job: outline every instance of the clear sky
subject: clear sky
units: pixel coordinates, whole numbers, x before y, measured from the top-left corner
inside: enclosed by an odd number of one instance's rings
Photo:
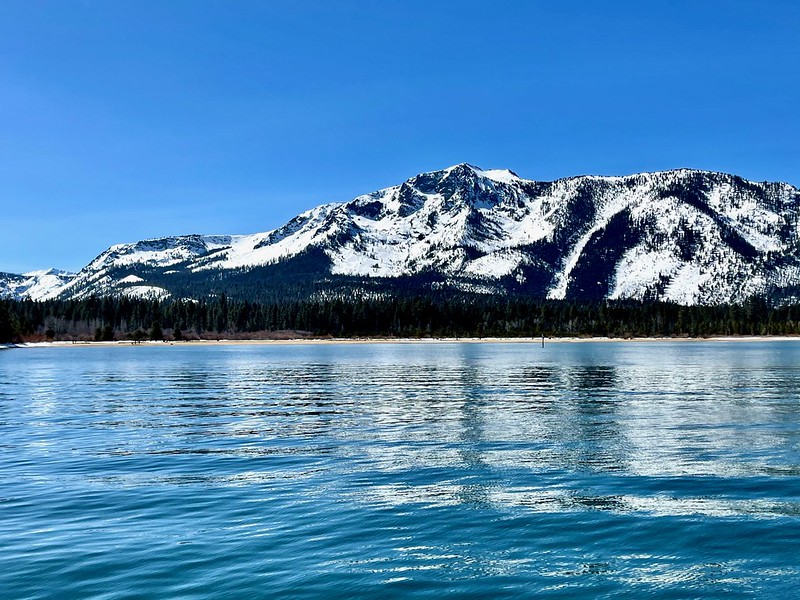
[[[196,233],[249,233],[273,229],[303,210],[396,184],[417,173],[465,161],[486,168],[510,168],[525,178],[545,180],[580,174],[618,174],[686,167],[733,172],[753,180],[781,180],[800,186],[800,3],[795,0],[480,1],[394,0],[357,1],[99,0],[70,1],[4,0],[0,3],[0,201],[2,232],[0,271],[18,272],[53,266],[77,271],[110,244],[166,235]]]

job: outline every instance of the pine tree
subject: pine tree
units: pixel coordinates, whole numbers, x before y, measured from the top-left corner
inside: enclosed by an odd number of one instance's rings
[[[160,323],[157,321],[153,321],[149,336],[151,340],[159,341],[163,341],[164,337],[162,329]]]
[[[16,338],[18,334],[15,329],[15,327],[10,313],[8,304],[6,302],[0,301],[0,343],[6,343],[13,342]]]

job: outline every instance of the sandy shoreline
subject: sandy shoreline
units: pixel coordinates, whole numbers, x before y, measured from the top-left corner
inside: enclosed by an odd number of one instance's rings
[[[421,345],[436,344],[529,344],[541,345],[542,338],[519,337],[521,338],[310,338],[263,340],[216,340],[168,341],[144,341],[138,344],[128,340],[99,342],[93,341],[77,341],[31,342],[8,345],[5,348],[18,348],[131,347],[191,347],[214,346],[232,346],[337,345],[368,344],[417,344]],[[800,341],[800,336],[714,336],[703,338],[675,337],[648,337],[626,338],[591,337],[565,337],[545,338],[545,344],[582,343],[654,343],[675,342],[688,343],[711,342],[785,342]]]

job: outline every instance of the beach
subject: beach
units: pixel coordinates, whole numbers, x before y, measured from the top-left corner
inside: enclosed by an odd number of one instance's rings
[[[247,346],[314,345],[394,344],[537,344],[542,345],[542,337],[470,338],[378,338],[361,337],[357,338],[304,338],[241,340],[231,339],[172,341],[149,341],[135,342],[131,340],[107,341],[73,341],[25,342],[7,346],[15,348],[68,348],[81,347],[92,348],[137,346],[148,347]],[[698,337],[579,337],[544,337],[544,344],[583,343],[620,343],[677,342],[691,343],[708,342],[787,342],[800,341],[800,336],[720,336]]]

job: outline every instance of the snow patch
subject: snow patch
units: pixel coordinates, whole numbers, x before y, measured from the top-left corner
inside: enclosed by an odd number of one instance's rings
[[[119,291],[124,295],[139,298],[152,299],[163,299],[170,296],[170,293],[165,289],[157,286],[141,285],[137,285],[135,286],[127,287]]]
[[[526,261],[525,255],[519,252],[502,250],[489,254],[485,255],[468,263],[464,270],[466,274],[476,277],[482,277],[494,279],[509,275],[519,266]]]
[[[143,282],[145,280],[144,279],[135,275],[129,275],[119,280],[118,284],[127,284]]]

